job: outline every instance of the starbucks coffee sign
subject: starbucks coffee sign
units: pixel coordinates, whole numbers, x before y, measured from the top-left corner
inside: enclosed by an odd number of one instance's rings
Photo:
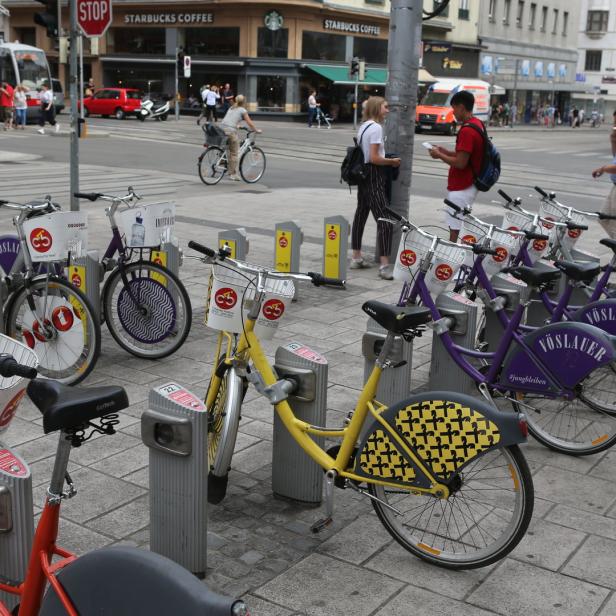
[[[194,24],[208,24],[214,22],[214,13],[170,12],[161,12],[151,13],[128,13],[124,15],[124,24],[155,25]]]
[[[284,22],[284,18],[279,12],[275,10],[271,10],[265,14],[264,19],[264,23],[265,27],[271,31],[275,31],[280,30],[283,26]]]
[[[323,23],[324,30],[331,30],[350,33],[355,33],[379,36],[381,32],[381,27],[379,26],[362,23],[350,22],[329,19],[325,19]]]

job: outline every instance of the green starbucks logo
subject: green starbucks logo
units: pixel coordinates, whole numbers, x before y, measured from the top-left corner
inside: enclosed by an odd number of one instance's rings
[[[284,18],[277,10],[272,10],[265,14],[264,19],[264,23],[267,29],[272,31],[276,31],[282,28],[284,22]]]

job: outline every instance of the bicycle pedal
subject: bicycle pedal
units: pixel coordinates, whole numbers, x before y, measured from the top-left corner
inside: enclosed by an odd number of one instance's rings
[[[321,519],[314,523],[311,527],[311,532],[314,534],[318,534],[324,530],[333,523],[333,518],[328,516],[328,517]]]

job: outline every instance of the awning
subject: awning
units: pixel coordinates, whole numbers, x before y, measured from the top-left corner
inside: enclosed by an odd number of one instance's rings
[[[345,85],[355,85],[356,82],[350,78],[348,65],[338,66],[310,64],[305,64],[306,67],[336,84]],[[387,82],[388,73],[387,69],[366,68],[366,73],[364,81],[358,81],[359,85],[373,85],[384,86]],[[420,68],[418,77],[419,83],[433,82],[437,80],[425,69]]]

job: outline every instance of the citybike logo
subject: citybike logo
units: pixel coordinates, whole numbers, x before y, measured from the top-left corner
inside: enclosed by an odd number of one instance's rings
[[[536,251],[538,252],[542,252],[547,246],[547,240],[534,240],[532,244],[532,248]]]
[[[336,230],[332,229],[328,231],[328,238],[331,240],[336,240],[337,236]]]
[[[281,236],[279,239],[279,246],[282,248],[286,248],[288,245],[288,240],[285,236]]]
[[[467,234],[462,237],[462,243],[469,244],[474,244],[477,242],[477,238],[471,234]]]
[[[552,217],[545,217],[543,223],[542,221],[542,226],[547,229],[550,230],[554,228],[554,225],[544,221],[548,220],[551,221],[552,221],[556,220]]]
[[[568,236],[573,239],[578,239],[581,234],[581,230],[579,229],[569,229],[568,232]]]
[[[33,229],[30,235],[30,242],[35,251],[41,253],[45,253],[49,251],[51,247],[53,242],[51,234],[45,229],[40,227]]]
[[[53,309],[51,321],[56,330],[60,332],[66,332],[73,326],[74,320],[73,311],[66,306],[61,306]]]
[[[265,318],[271,321],[277,320],[283,315],[285,308],[284,304],[281,300],[273,298],[273,299],[268,300],[264,303],[262,311]]]
[[[230,288],[222,288],[217,291],[215,295],[215,302],[217,306],[223,310],[228,310],[232,308],[236,305],[237,301],[237,294],[234,289]]]
[[[71,280],[72,284],[76,286],[77,288],[81,288],[82,284],[82,280],[78,273],[74,273],[71,278]]]
[[[497,254],[492,256],[493,260],[499,263],[503,262],[508,256],[508,252],[504,247],[500,246],[494,249]]]
[[[416,253],[409,249],[404,249],[400,254],[399,259],[401,264],[406,267],[409,267],[415,264],[416,260]]]
[[[447,264],[443,263],[436,267],[435,271],[435,275],[438,280],[442,281],[446,281],[450,279],[453,275],[453,271],[452,267]]]
[[[519,227],[515,226],[511,226],[507,227],[507,230],[514,231],[518,231],[520,230]]]
[[[13,399],[9,402],[0,415],[0,430],[8,426],[14,415],[20,402],[24,396],[27,390],[23,389],[17,393]]]

